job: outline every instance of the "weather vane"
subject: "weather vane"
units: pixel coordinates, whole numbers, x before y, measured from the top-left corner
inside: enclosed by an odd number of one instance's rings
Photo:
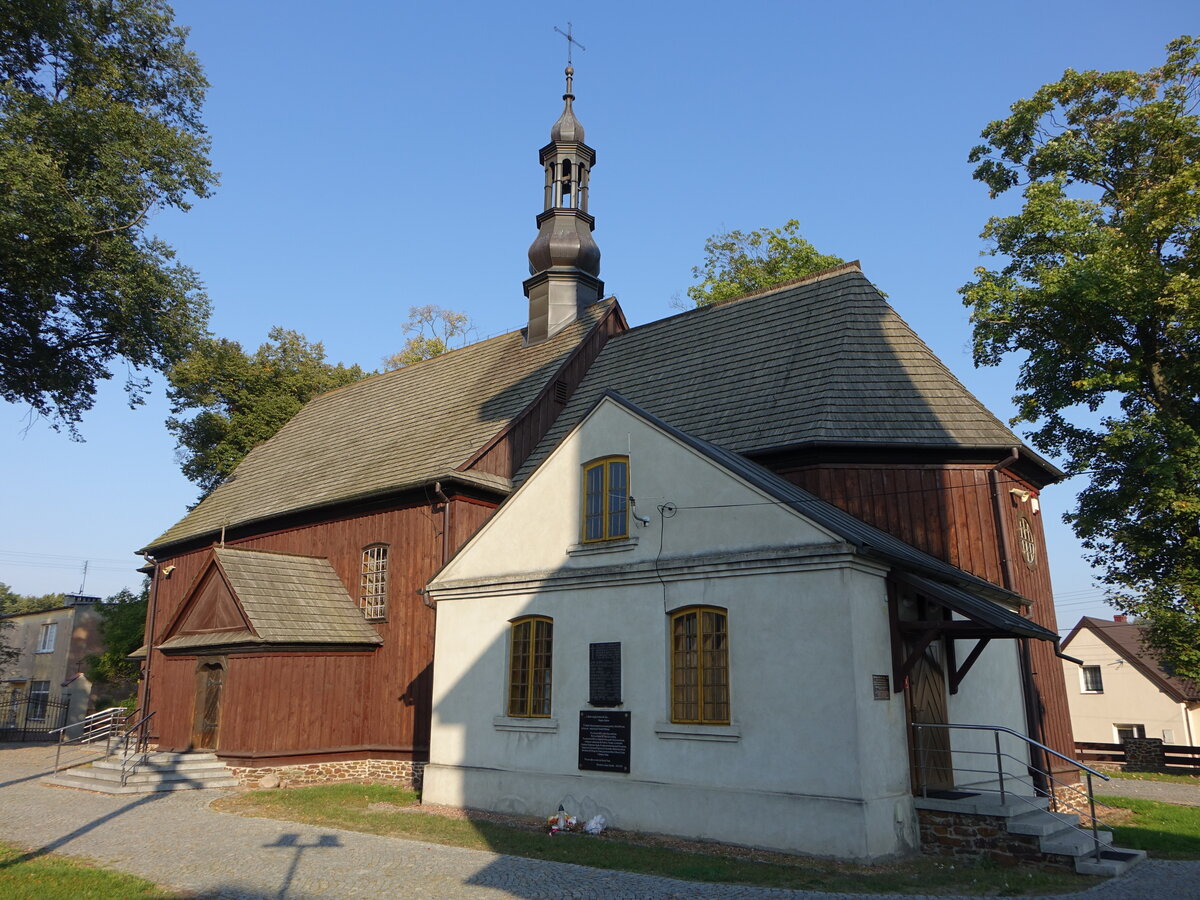
[[[554,26],[554,31],[565,37],[567,41],[568,55],[568,65],[573,65],[572,58],[572,45],[579,46],[580,49],[586,51],[586,48],[573,37],[572,28],[572,24],[569,20],[567,31],[562,31],[558,26]]]

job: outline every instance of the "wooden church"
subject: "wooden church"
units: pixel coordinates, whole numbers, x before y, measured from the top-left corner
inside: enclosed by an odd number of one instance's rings
[[[151,741],[163,750],[211,749],[248,781],[271,769],[295,780],[346,775],[417,780],[429,755],[437,604],[425,590],[433,578],[610,393],[664,425],[810,494],[867,528],[931,561],[922,576],[941,585],[963,580],[1004,599],[1005,615],[966,610],[933,587],[922,596],[918,623],[894,632],[890,659],[880,662],[891,692],[904,695],[909,715],[938,720],[987,642],[1004,642],[1020,661],[1019,700],[1028,734],[1070,756],[1073,750],[1037,494],[1062,473],[1029,449],[956,380],[852,262],[767,291],[631,328],[615,299],[605,297],[588,201],[594,154],[573,111],[572,69],[568,66],[564,108],[540,154],[545,191],[529,256],[528,327],[344,387],[314,399],[184,518],[147,545],[152,575],[142,708],[154,712]],[[635,501],[638,475],[615,456],[581,462],[570,503],[584,508],[579,543],[604,551],[644,524],[656,501]],[[538,707],[535,685],[526,685],[522,709],[534,716]],[[531,546],[546,538],[534,521],[521,539]],[[537,652],[539,632],[532,626],[523,652]],[[495,715],[509,717],[508,699],[497,697]]]

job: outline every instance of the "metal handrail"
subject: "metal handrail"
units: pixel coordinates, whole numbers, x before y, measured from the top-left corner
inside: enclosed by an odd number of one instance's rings
[[[1043,776],[1050,782],[1085,798],[1088,803],[1094,856],[1098,862],[1101,857],[1101,843],[1099,837],[1099,821],[1095,813],[1095,799],[1092,776],[1096,775],[1108,782],[1110,777],[1066,756],[1015,730],[1005,726],[944,723],[912,723],[913,729],[936,728],[993,732],[996,750],[947,749],[951,756],[949,767],[952,779],[956,771],[995,775],[998,781],[1001,803],[1006,802],[1005,774],[1003,764],[1005,758],[1012,760]],[[1000,750],[1000,733],[1005,733],[1061,759],[1086,773],[1087,792],[1074,785],[1066,783],[1028,761]],[[963,755],[985,755],[996,759],[996,769],[959,769],[954,766],[953,757],[955,753]],[[918,731],[918,753],[923,795],[928,797],[926,753]],[[1032,802],[1019,794],[1014,794],[1018,799],[1032,806]],[[1040,791],[1031,778],[1029,783],[1036,794]],[[1081,827],[1070,825],[1078,832],[1086,833]],[[1010,777],[1023,783],[1021,778],[1010,773]],[[984,792],[988,788],[977,788]]]
[[[1007,733],[1031,745],[1039,748],[1069,763],[1073,766],[1098,776],[1108,781],[1111,777],[1093,769],[1081,762],[1071,758],[1042,744],[1026,735],[1013,729],[1003,726],[936,723],[913,723],[914,727],[940,727],[949,729],[976,730]]]
[[[106,757],[111,751],[111,737],[132,714],[132,711],[127,711],[117,705],[91,714],[76,722],[53,730],[49,733],[59,735],[55,758],[54,773],[59,773],[62,748],[68,745],[90,743],[104,738],[106,742],[105,753]],[[68,739],[67,734],[70,729],[81,727],[84,731],[77,737]]]
[[[126,785],[128,774],[126,764],[130,755],[129,746],[129,739],[136,731],[138,735],[135,745],[134,754],[145,752],[147,740],[147,725],[158,710],[153,710],[128,727],[121,741],[122,748],[121,753],[121,786]]]

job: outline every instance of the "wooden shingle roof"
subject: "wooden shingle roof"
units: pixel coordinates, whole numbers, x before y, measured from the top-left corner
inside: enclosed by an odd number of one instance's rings
[[[251,629],[246,631],[221,631],[179,634],[163,642],[158,649],[177,650],[220,645],[265,644],[378,645],[383,639],[366,621],[327,559],[289,554],[232,548],[213,548],[214,557]]]
[[[182,519],[145,548],[152,553],[164,546],[216,534],[224,527],[234,527],[323,506],[381,495],[453,476],[507,492],[509,480],[480,473],[457,473],[453,471],[529,405],[567,356],[614,305],[611,300],[590,305],[579,320],[547,342],[525,348],[522,331],[513,331],[407,367],[374,376],[316,397],[303,407],[275,436],[254,448],[223,483]]]
[[[1023,443],[973,396],[887,303],[854,262],[827,272],[735,301],[690,311],[618,334],[608,342],[561,415],[513,480],[522,481],[607,390],[615,391],[687,433],[741,454],[757,454],[799,445],[844,445],[1003,450]],[[1021,453],[1055,478],[1062,473],[1024,447]]]

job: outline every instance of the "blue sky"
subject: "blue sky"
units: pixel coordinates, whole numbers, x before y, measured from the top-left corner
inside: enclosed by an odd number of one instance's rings
[[[607,3],[557,17],[543,4],[452,3],[248,4],[226,0],[188,0],[174,4],[212,83],[205,112],[221,187],[189,213],[160,213],[151,225],[204,280],[214,306],[211,329],[252,349],[278,324],[324,342],[330,359],[372,367],[401,345],[408,306],[432,303],[471,314],[480,338],[524,325],[526,254],[541,206],[542,173],[536,156],[560,110],[566,42],[552,30],[570,15],[584,51],[575,51],[577,113],[598,156],[590,197],[605,282],[635,325],[674,313],[671,299],[687,290],[706,237],[720,230],[778,225],[794,217],[819,250],[862,261],[865,272],[951,369],[1000,417],[1008,418],[1015,368],[973,369],[967,315],[956,292],[979,263],[986,217],[1011,211],[1010,200],[990,201],[966,160],[983,126],[1066,69],[1145,69],[1161,61],[1166,41],[1197,28],[1193,5],[1181,3],[1056,2],[991,4]],[[74,443],[16,406],[0,404],[0,464],[3,468],[0,581],[26,593],[79,589],[103,595],[138,583],[136,551],[178,519],[197,492],[178,472],[162,391],[137,411],[126,408],[117,375],[83,423],[84,443]],[[1077,543],[1058,519],[1074,500],[1072,485],[1057,485],[1042,494],[1061,626],[1083,614],[1108,616]]]

